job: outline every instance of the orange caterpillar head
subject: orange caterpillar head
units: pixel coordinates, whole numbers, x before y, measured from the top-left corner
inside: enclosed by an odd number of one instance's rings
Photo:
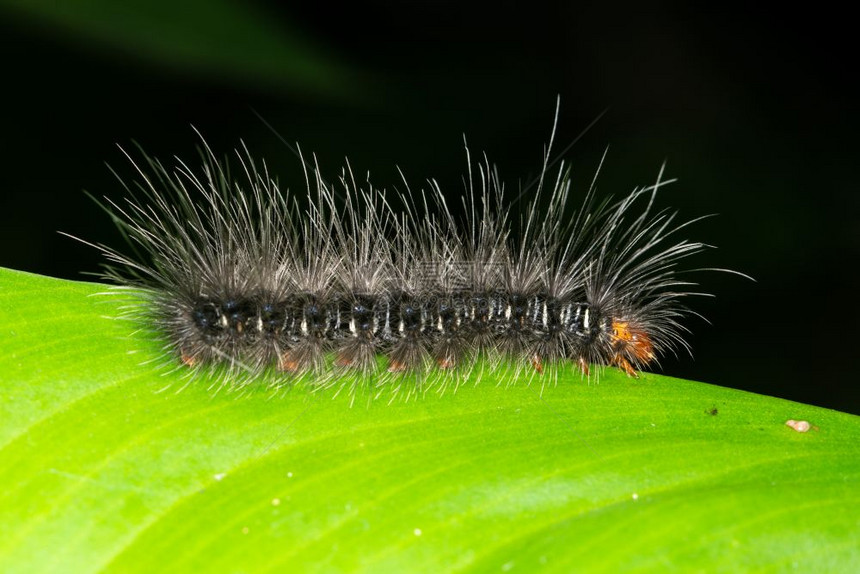
[[[652,341],[649,335],[640,327],[627,321],[613,319],[611,338],[613,353],[611,364],[617,366],[633,377],[638,377],[633,365],[644,366],[656,358]]]

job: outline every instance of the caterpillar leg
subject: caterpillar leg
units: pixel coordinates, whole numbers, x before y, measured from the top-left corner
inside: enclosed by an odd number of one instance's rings
[[[192,352],[183,349],[180,353],[180,359],[183,364],[188,367],[194,367],[198,364],[198,360],[196,356],[190,353]]]
[[[637,371],[633,367],[633,366],[629,361],[619,354],[616,354],[613,359],[611,364],[618,367],[622,370],[629,376],[633,378],[639,378]]]
[[[451,356],[445,356],[436,358],[436,364],[439,369],[444,370],[449,370],[455,368],[457,365],[457,361],[455,357]]]
[[[543,374],[544,370],[542,361],[541,357],[537,354],[532,356],[530,363],[533,367],[539,374]]]
[[[279,359],[278,364],[278,370],[289,373],[297,373],[300,369],[299,361],[290,353],[288,352],[282,354]]]
[[[406,363],[395,359],[390,359],[388,366],[388,372],[393,373],[401,373],[406,371],[407,367]]]

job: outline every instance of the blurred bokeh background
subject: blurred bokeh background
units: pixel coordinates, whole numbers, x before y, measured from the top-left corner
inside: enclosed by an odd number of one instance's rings
[[[226,153],[243,140],[289,188],[303,187],[298,161],[257,114],[287,139],[318,155],[324,171],[335,175],[347,155],[357,172],[370,171],[377,186],[398,186],[398,166],[415,188],[431,176],[453,195],[461,192],[465,161],[463,133],[473,151],[486,151],[512,189],[537,173],[559,95],[562,99],[557,151],[608,110],[566,154],[579,189],[585,191],[607,145],[610,153],[597,182],[601,193],[617,195],[653,181],[664,160],[668,176],[680,179],[662,194],[661,205],[677,207],[684,218],[717,213],[689,231],[692,237],[719,246],[696,263],[748,272],[756,282],[717,272],[698,277],[716,297],[691,302],[712,324],[692,320],[694,357],[666,358],[664,373],[860,413],[858,358],[860,220],[858,118],[853,20],[820,4],[795,8],[720,4],[717,10],[670,2],[622,5],[597,2],[500,2],[486,6],[452,2],[407,3],[377,0],[342,5],[215,0],[117,2],[105,0],[60,3],[43,0],[0,1],[3,118],[0,136],[0,266],[78,280],[99,267],[99,255],[56,231],[115,245],[119,240],[108,219],[82,191],[119,198],[123,192],[105,162],[127,177],[134,175],[116,146],[137,142],[153,156],[196,159],[196,126],[219,153]]]

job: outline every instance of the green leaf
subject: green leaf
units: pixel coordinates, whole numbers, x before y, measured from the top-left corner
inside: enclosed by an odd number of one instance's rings
[[[338,98],[356,98],[364,89],[364,79],[344,65],[322,45],[308,37],[282,17],[277,19],[252,4],[227,0],[148,0],[144,2],[104,0],[77,0],[71,3],[42,0],[1,0],[0,7],[11,13],[86,41],[119,50],[127,56],[168,68],[214,77],[231,83],[264,88],[285,88]]]
[[[295,390],[274,395],[261,389],[241,393],[218,392],[199,380],[180,391],[161,391],[171,379],[146,362],[158,356],[157,344],[133,334],[130,324],[110,318],[118,313],[116,299],[100,295],[106,288],[0,269],[0,571],[40,571],[370,571],[374,572],[699,570],[704,571],[860,571],[860,417],[705,384],[647,374],[632,380],[609,368],[589,383],[571,370],[553,387],[496,385],[489,379],[441,396],[431,394],[417,400],[349,404],[349,396]],[[785,425],[786,419],[808,420],[814,427],[802,434]]]

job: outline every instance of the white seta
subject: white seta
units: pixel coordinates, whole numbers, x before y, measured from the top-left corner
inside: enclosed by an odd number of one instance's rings
[[[304,162],[305,190],[296,195],[278,185],[264,163],[255,162],[243,145],[230,161],[220,161],[203,141],[201,166],[192,167],[180,160],[169,166],[143,154],[140,162],[127,155],[137,173],[124,201],[102,203],[129,241],[131,250],[97,245],[109,260],[103,275],[120,286],[114,291],[128,296],[123,315],[149,328],[162,344],[161,362],[190,376],[214,372],[216,380],[235,388],[260,382],[279,386],[300,382],[320,387],[342,384],[349,387],[414,391],[455,386],[474,370],[502,372],[505,383],[525,377],[555,384],[560,367],[572,363],[588,376],[591,366],[617,366],[632,376],[667,352],[687,349],[683,319],[692,314],[681,300],[694,293],[694,284],[681,280],[677,263],[706,247],[678,236],[690,222],[677,222],[675,212],[654,209],[655,197],[663,185],[662,168],[655,184],[632,192],[619,200],[596,200],[593,183],[576,208],[571,197],[571,181],[566,166],[550,169],[547,150],[540,175],[523,207],[509,208],[498,173],[486,160],[474,164],[467,152],[466,190],[460,197],[446,195],[434,180],[421,191],[386,192],[357,181],[348,165],[334,183],[324,180],[317,165]]]

